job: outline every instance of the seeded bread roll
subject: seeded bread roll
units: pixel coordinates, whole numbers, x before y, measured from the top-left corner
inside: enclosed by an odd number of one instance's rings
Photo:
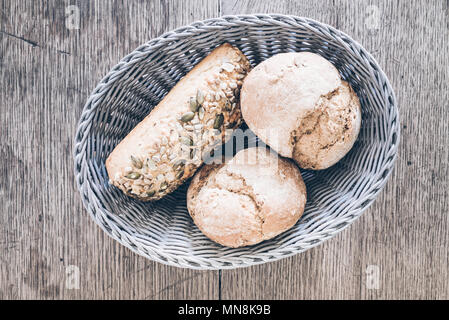
[[[255,244],[273,237],[289,229],[296,223],[303,213],[306,201],[306,188],[298,168],[289,160],[278,157],[275,153],[264,148],[249,148],[239,152],[231,160],[224,164],[206,165],[195,175],[189,187],[187,195],[187,205],[189,212],[195,223],[204,234],[212,240],[225,246],[238,247]]]
[[[242,52],[228,44],[224,44],[214,50],[188,73],[145,118],[115,148],[106,161],[106,167],[111,183],[127,194],[142,200],[156,200],[173,191],[194,173],[203,161],[203,155],[211,150],[219,143],[224,143],[230,135],[230,130],[239,126],[242,120],[239,103],[239,94],[243,79],[250,68],[250,63]]]
[[[314,169],[325,169],[339,161],[352,147],[357,138],[361,123],[361,111],[359,99],[348,83],[342,81],[336,68],[329,61],[316,54],[303,52],[301,53],[283,53],[274,56],[261,63],[252,70],[245,79],[242,89],[241,98],[242,115],[249,128],[265,142],[282,156],[292,158],[303,168]]]

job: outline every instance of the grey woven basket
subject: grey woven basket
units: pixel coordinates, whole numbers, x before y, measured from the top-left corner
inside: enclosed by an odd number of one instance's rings
[[[372,56],[347,35],[327,25],[305,18],[282,15],[239,15],[201,21],[165,34],[144,44],[120,61],[99,84],[88,99],[81,117],[75,139],[75,176],[84,205],[93,218],[106,233],[135,252],[150,259],[169,265],[198,269],[222,269],[248,266],[276,260],[302,252],[327,240],[350,225],[373,201],[386,182],[395,160],[399,138],[399,123],[396,102],[390,83]],[[271,240],[252,246],[234,249],[222,247],[206,238],[194,224],[186,208],[186,185],[157,202],[145,203],[128,197],[108,183],[104,161],[113,149],[150,111],[187,72],[216,47],[225,42],[237,46],[250,60],[253,66],[275,54],[283,52],[311,51],[320,54],[335,65],[345,80],[349,81],[360,98],[363,111],[362,128],[357,142],[349,154],[336,165],[324,171],[302,171],[308,193],[308,201],[304,215],[294,227]]]

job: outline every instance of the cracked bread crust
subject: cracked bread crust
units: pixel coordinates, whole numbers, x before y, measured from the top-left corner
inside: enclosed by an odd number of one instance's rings
[[[296,223],[303,213],[306,201],[306,188],[298,169],[291,161],[281,158],[264,148],[250,148],[238,152],[234,158],[224,164],[218,165],[204,165],[194,177],[189,187],[187,195],[187,207],[195,223],[204,234],[214,241],[225,246],[238,247],[255,244],[273,237],[289,229]]]
[[[241,105],[242,115],[251,130],[280,155],[294,159],[300,167],[310,169],[325,169],[339,161],[352,147],[357,138],[360,129],[361,119],[361,112],[359,99],[348,83],[341,80],[338,70],[327,60],[316,54],[305,52],[299,53],[284,53],[276,55],[266,60],[254,68],[245,79],[242,89],[241,98]]]
[[[359,101],[355,93],[347,82],[342,81],[342,84],[335,90],[327,96],[320,98],[314,110],[301,119],[300,123],[297,129],[292,132],[290,141],[293,147],[293,159],[297,162],[300,167],[315,170],[328,168],[336,163],[345,155],[349,152],[356,140],[361,127],[361,110]]]

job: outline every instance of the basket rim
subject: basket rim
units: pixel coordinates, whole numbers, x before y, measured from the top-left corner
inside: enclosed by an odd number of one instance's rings
[[[258,13],[254,14],[225,15],[219,17],[196,21],[190,24],[176,28],[146,42],[121,59],[98,83],[87,99],[80,117],[75,135],[73,151],[74,159],[74,171],[76,183],[82,199],[83,205],[97,225],[109,236],[134,252],[149,259],[166,265],[201,270],[209,270],[232,269],[252,266],[275,261],[298,254],[323,243],[348,227],[371,205],[388,180],[393,170],[398,155],[397,152],[400,141],[400,124],[399,112],[394,91],[389,80],[375,58],[360,44],[345,33],[329,25],[310,18],[291,15]],[[133,242],[134,246],[123,240],[123,236],[131,240],[135,240],[123,234],[119,230],[115,230],[118,234],[108,229],[96,215],[97,205],[92,202],[88,194],[92,192],[88,186],[86,174],[87,158],[79,153],[89,134],[93,111],[104,96],[103,94],[109,86],[120,80],[120,74],[127,71],[136,63],[142,60],[158,47],[161,40],[168,39],[176,40],[178,35],[182,35],[187,31],[192,32],[203,26],[217,25],[231,21],[241,21],[248,19],[255,19],[259,21],[263,19],[274,19],[284,23],[287,21],[291,22],[300,23],[314,32],[321,34],[313,25],[329,30],[340,43],[344,37],[366,57],[365,59],[374,64],[384,86],[384,92],[388,92],[391,106],[390,115],[393,115],[393,123],[390,128],[386,145],[388,144],[388,152],[391,156],[388,161],[388,173],[382,176],[382,172],[377,172],[371,181],[374,181],[364,193],[371,195],[364,202],[363,208],[359,209],[350,208],[347,212],[356,211],[342,226],[337,228],[332,232],[328,231],[315,243],[308,245],[306,249],[298,249],[292,248],[288,253],[269,258],[260,258],[256,261],[239,263],[224,262],[225,258],[219,257],[213,260],[218,266],[203,260],[211,260],[201,257],[191,256],[194,263],[190,262],[184,258],[176,257],[177,262],[173,261],[173,254],[166,254],[162,251],[148,254],[138,250],[138,246]],[[90,112],[90,117],[85,116]]]

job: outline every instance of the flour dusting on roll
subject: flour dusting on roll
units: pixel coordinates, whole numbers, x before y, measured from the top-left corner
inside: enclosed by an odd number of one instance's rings
[[[341,79],[337,69],[328,61],[319,55],[307,52],[299,53],[283,53],[275,55],[256,66],[246,77],[242,88],[241,99],[242,115],[249,128],[265,142],[282,156],[292,158],[303,168],[314,169],[325,169],[339,161],[352,147],[357,138],[361,123],[361,111],[359,99],[349,84]]]
[[[195,223],[204,234],[214,241],[225,246],[238,247],[255,244],[273,237],[289,229],[296,223],[303,213],[306,201],[306,188],[299,170],[292,161],[279,157],[273,152],[265,148],[250,148],[239,151],[231,160],[223,164],[204,165],[195,175],[189,187],[187,195],[187,207]]]

